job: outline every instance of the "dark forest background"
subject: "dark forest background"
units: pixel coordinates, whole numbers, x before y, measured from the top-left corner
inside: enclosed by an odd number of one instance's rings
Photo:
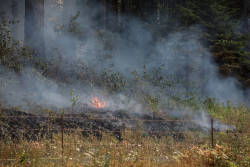
[[[48,45],[46,45],[46,38],[43,33],[47,31],[46,26],[49,19],[48,13],[55,15],[56,11],[52,12],[47,9],[56,4],[57,9],[60,10],[60,17],[70,16],[59,24],[54,23],[57,31],[65,36],[71,36],[80,41],[85,38],[84,33],[88,35],[88,32],[82,32],[80,24],[84,25],[86,23],[79,21],[83,15],[89,15],[96,23],[90,26],[104,40],[110,34],[114,33],[113,38],[120,38],[116,34],[124,35],[131,24],[131,20],[136,20],[145,26],[148,31],[153,34],[152,46],[155,41],[167,38],[171,33],[184,31],[191,27],[199,27],[202,31],[201,39],[202,43],[212,54],[213,61],[219,66],[219,72],[221,77],[232,77],[237,79],[240,83],[240,87],[246,89],[250,87],[250,4],[249,0],[76,0],[72,1],[68,0],[56,0],[52,1],[40,0],[1,0],[0,14],[1,16],[1,32],[0,36],[2,40],[0,52],[0,65],[13,69],[17,72],[24,66],[31,64],[43,71],[42,74],[51,78],[65,78],[65,74],[56,69],[57,64],[50,62],[60,62],[60,55],[57,61],[46,61],[46,57],[57,57],[50,55],[61,54],[54,46],[53,51],[48,53]],[[107,77],[112,80],[111,86],[117,89],[125,85],[119,74],[112,74]],[[77,50],[77,44],[70,40],[63,44],[69,46],[71,50]],[[73,72],[68,76],[78,78],[82,76]],[[104,49],[109,50],[111,46],[107,43]],[[185,67],[186,74],[189,75],[189,67]],[[93,73],[89,73],[84,76],[88,75],[93,78]],[[74,2],[75,8],[70,8]],[[110,57],[104,53],[104,57]],[[71,56],[76,53],[70,52]],[[187,61],[191,57],[186,57]],[[206,74],[201,72],[201,76]],[[51,20],[55,19],[51,16]],[[68,50],[64,50],[64,54]],[[201,62],[201,66],[205,63]],[[161,80],[161,76],[157,79]]]
[[[118,16],[122,14],[134,16],[141,19],[145,23],[156,33],[158,37],[165,36],[174,31],[178,31],[194,25],[200,25],[204,31],[203,37],[204,43],[210,50],[213,54],[214,60],[218,63],[221,74],[225,76],[234,76],[246,87],[250,87],[250,47],[249,42],[250,18],[250,2],[246,0],[107,0],[102,2],[108,11],[111,10]],[[126,28],[126,22],[119,21],[119,17],[114,24],[118,24],[121,29]],[[108,29],[110,24],[110,20],[106,20],[105,25]]]
[[[101,13],[98,19],[104,21],[101,24],[102,28],[115,29],[121,31],[126,28],[126,19],[119,19],[120,15],[132,16],[140,19],[152,29],[159,37],[164,36],[172,31],[177,31],[193,25],[199,25],[205,30],[203,38],[205,43],[213,53],[214,59],[219,64],[221,73],[226,76],[234,76],[246,87],[250,87],[250,70],[249,41],[249,28],[250,2],[247,0],[77,0],[78,6],[87,5],[95,9],[96,4],[100,3],[104,6],[102,15]],[[29,26],[25,26],[25,37],[28,44],[34,43],[30,40],[35,33],[36,39],[40,38],[41,43],[43,41],[42,36],[35,32],[43,31],[44,4],[44,0],[26,0],[25,3],[26,22]],[[1,8],[10,13],[14,19],[18,17],[18,10],[24,1],[10,0],[12,1],[1,0]],[[112,12],[117,18],[110,19],[108,15]],[[67,4],[71,3],[71,1],[60,2],[67,8]],[[1,14],[3,17],[6,13],[2,12]],[[43,46],[36,42],[36,45]]]
[[[250,47],[249,42],[250,18],[250,2],[246,0],[107,0],[105,3],[108,10],[112,9],[118,15],[122,13],[135,16],[141,19],[150,25],[159,36],[163,36],[173,31],[177,31],[195,25],[200,25],[204,31],[203,37],[205,44],[213,54],[214,59],[219,65],[220,72],[225,76],[234,76],[246,87],[250,87]],[[116,23],[122,26],[124,26],[124,23]]]

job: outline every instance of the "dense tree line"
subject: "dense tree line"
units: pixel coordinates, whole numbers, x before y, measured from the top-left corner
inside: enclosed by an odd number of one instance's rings
[[[95,7],[96,3],[101,3],[104,7],[100,19],[104,28],[116,27],[125,27],[126,21],[120,17],[125,16],[131,16],[136,17],[153,26],[152,31],[157,32],[158,36],[166,35],[172,31],[177,31],[191,26],[198,25],[204,30],[203,37],[204,44],[208,46],[214,57],[214,59],[219,65],[221,73],[226,76],[234,76],[246,87],[250,86],[250,46],[249,42],[250,16],[250,1],[246,0],[77,0],[78,3],[82,5],[88,5],[92,8]],[[39,54],[44,55],[44,40],[42,35],[44,26],[44,0],[25,0],[25,43],[36,49]],[[16,17],[18,3],[24,3],[21,1],[11,0],[12,16]],[[72,2],[68,0],[60,0],[66,7],[67,4]],[[117,17],[110,18],[111,13]],[[0,3],[3,4],[5,1]]]
[[[233,76],[240,80],[243,85],[248,87],[250,84],[250,68],[249,31],[249,27],[250,5],[249,1],[242,0],[238,1],[234,0],[205,0],[201,1],[195,0],[188,0],[185,5],[179,7],[179,17],[183,26],[185,27],[194,25],[195,24],[201,25],[205,30],[204,36],[204,40],[210,49],[213,54],[215,61],[219,64],[219,68],[221,73],[226,76]]]
[[[250,24],[250,1],[246,0],[106,0],[107,2],[112,4],[112,9],[118,13],[120,12],[138,17],[146,21],[149,19],[151,24],[161,25],[159,27],[155,26],[156,30],[153,31],[163,32],[162,35],[166,31],[170,32],[169,29],[174,31],[179,29],[197,25],[201,26],[204,30],[203,38],[204,44],[208,46],[213,54],[215,60],[219,65],[220,72],[225,76],[234,76],[246,87],[250,87],[250,45],[249,40]],[[173,21],[178,20],[179,24],[175,25]],[[121,8],[121,10],[117,9]]]

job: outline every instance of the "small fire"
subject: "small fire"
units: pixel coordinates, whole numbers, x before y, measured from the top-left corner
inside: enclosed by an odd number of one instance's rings
[[[97,98],[99,97],[93,97],[91,101],[92,106],[99,109],[102,108],[106,107],[106,103],[103,99],[102,101]]]

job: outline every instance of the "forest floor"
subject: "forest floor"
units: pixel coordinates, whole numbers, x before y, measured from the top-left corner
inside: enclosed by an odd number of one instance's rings
[[[103,167],[112,166],[169,166],[173,167],[177,166],[188,167],[206,166],[229,167],[246,167],[250,166],[250,118],[250,113],[248,108],[243,106],[239,107],[226,106],[218,105],[214,105],[214,110],[211,110],[211,115],[225,123],[236,126],[234,130],[230,132],[214,132],[214,147],[211,146],[211,137],[209,133],[194,131],[186,131],[183,135],[186,137],[179,139],[172,135],[159,136],[153,135],[137,130],[132,131],[126,128],[118,132],[122,137],[121,141],[110,131],[99,130],[99,136],[94,133],[86,135],[82,135],[81,130],[76,128],[68,133],[64,131],[63,140],[61,131],[52,134],[48,136],[44,135],[39,136],[36,140],[25,138],[20,138],[16,140],[12,138],[5,138],[0,141],[0,166],[59,166],[85,166],[94,167],[98,166]]]

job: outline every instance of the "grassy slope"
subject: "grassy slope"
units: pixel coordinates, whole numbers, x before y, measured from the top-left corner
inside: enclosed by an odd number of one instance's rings
[[[65,166],[148,166],[185,166],[189,167],[206,166],[231,167],[248,167],[250,164],[250,140],[249,136],[250,130],[250,114],[249,109],[243,106],[239,107],[227,106],[216,104],[210,106],[211,115],[226,123],[230,123],[237,128],[232,133],[215,133],[216,145],[213,150],[210,146],[210,141],[209,136],[202,134],[187,132],[185,135],[186,137],[184,141],[175,141],[172,137],[162,138],[157,138],[147,137],[139,132],[136,133],[124,132],[124,141],[118,142],[111,134],[103,134],[103,138],[99,140],[92,136],[87,137],[83,137],[76,131],[70,134],[64,136],[64,162],[62,163],[61,145],[61,134],[54,135],[52,139],[41,139],[35,142],[29,141],[22,141],[17,143],[10,141],[0,143],[0,159],[12,159],[12,161],[0,162],[1,166],[60,166],[64,163]]]

